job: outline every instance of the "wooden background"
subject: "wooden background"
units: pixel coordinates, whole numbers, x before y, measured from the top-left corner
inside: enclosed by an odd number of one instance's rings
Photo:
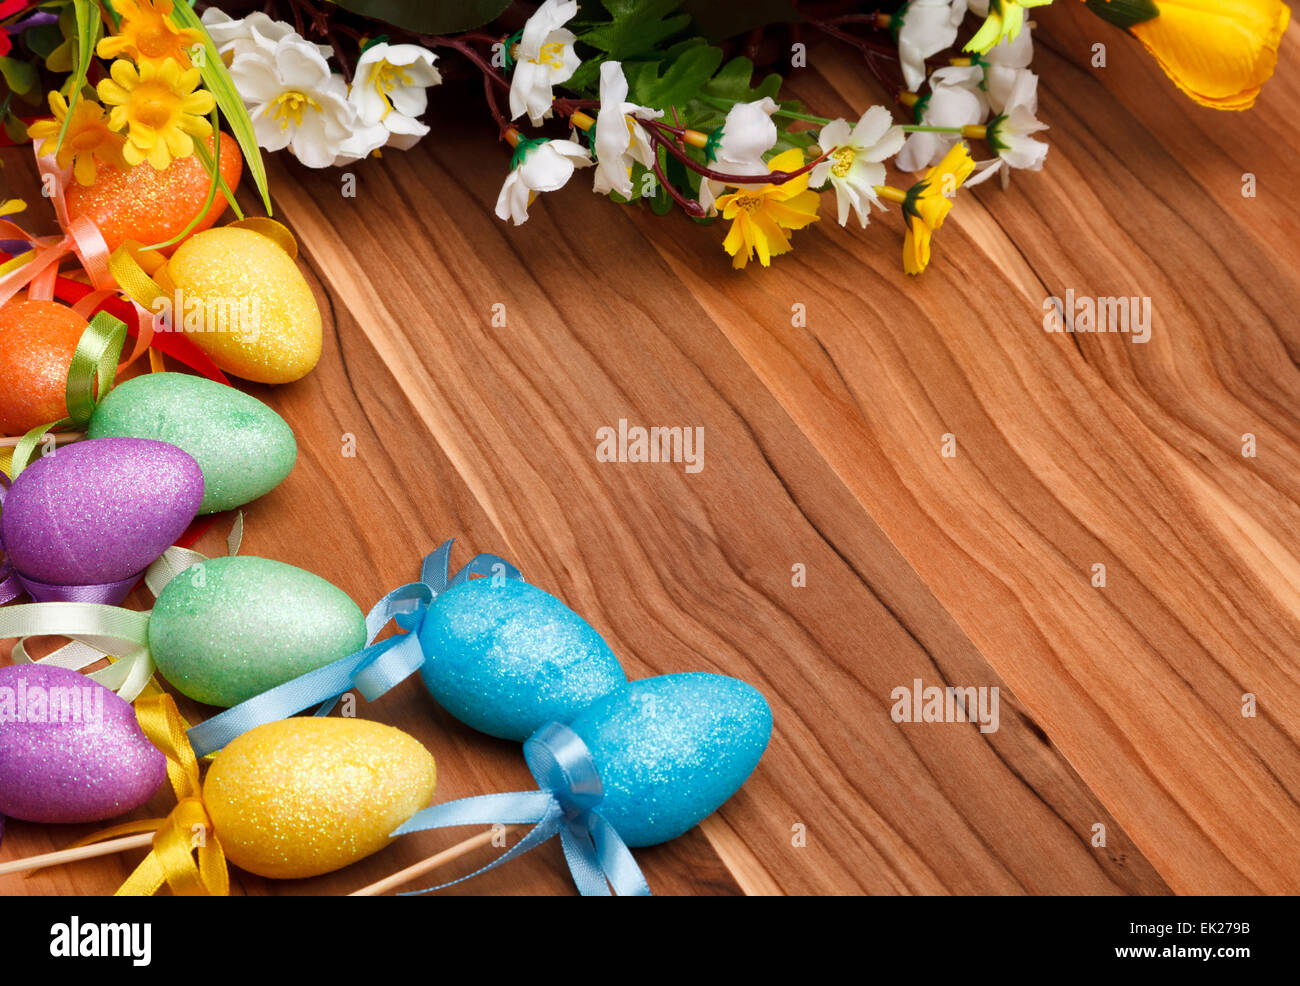
[[[300,463],[285,485],[247,510],[246,551],[306,567],[340,585],[363,606],[416,575],[422,554],[454,535],[458,563],[480,550],[502,554],[596,625],[634,676],[699,669],[731,673],[758,685],[775,709],[775,737],[755,776],[717,815],[675,843],[636,853],[657,893],[1119,894],[1300,893],[1300,416],[1300,277],[1294,192],[1300,47],[1293,30],[1257,108],[1243,115],[1200,109],[1178,93],[1137,45],[1072,2],[1036,11],[1042,118],[1051,124],[1046,171],[962,193],[920,280],[902,275],[898,210],[860,230],[835,226],[832,207],[771,270],[731,271],[721,229],[611,205],[589,191],[588,176],[537,202],[525,227],[507,227],[490,212],[509,161],[472,89],[435,103],[435,133],[413,150],[356,166],[357,198],[342,198],[338,171],[310,172],[279,155],[271,165],[277,213],[294,227],[326,321],[325,358],[305,381],[278,389],[249,387],[285,415],[300,437]],[[529,786],[518,748],[457,725],[412,680],[361,713],[415,733],[438,758],[440,799]],[[1001,687],[1001,730],[985,736],[970,724],[893,724],[890,691],[913,682]],[[1080,295],[1151,296],[1153,338],[1044,333],[1042,300],[1072,287]],[[704,427],[705,466],[597,463],[595,431],[618,422]],[[883,97],[851,50],[820,43],[789,87],[817,113],[854,115]],[[413,836],[344,872],[285,884],[233,873],[236,894],[346,893],[471,834],[463,830]],[[475,894],[572,892],[555,842],[456,890]],[[139,854],[0,881],[0,893],[111,893]],[[0,860],[58,848],[92,828],[10,823]],[[5,177],[31,193],[26,156],[8,151]],[[1095,41],[1108,45],[1107,68],[1089,67]],[[1257,696],[1258,716],[1242,717],[1243,693]],[[1243,174],[1256,175],[1258,196],[1242,197]],[[956,436],[956,458],[939,455],[944,434]],[[806,565],[807,587],[792,586],[792,565]],[[1089,582],[1095,563],[1108,571],[1104,589]],[[794,304],[806,305],[807,326],[791,325]],[[496,303],[506,305],[506,327],[489,323]],[[1106,825],[1106,847],[1091,845],[1094,824]],[[1256,436],[1257,457],[1242,456],[1244,434]],[[223,525],[199,546],[219,552]]]

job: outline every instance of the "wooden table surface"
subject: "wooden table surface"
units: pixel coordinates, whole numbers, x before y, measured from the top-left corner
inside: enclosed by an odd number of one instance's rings
[[[244,551],[306,567],[342,587],[363,607],[416,575],[422,554],[456,536],[455,563],[483,550],[503,555],[591,621],[635,677],[690,670],[725,671],[760,687],[776,714],[773,742],[753,778],[720,812],[680,840],[636,853],[656,893],[1121,894],[1300,893],[1300,449],[1300,229],[1294,205],[1300,46],[1293,30],[1257,108],[1243,115],[1200,109],[1178,93],[1140,48],[1072,2],[1036,12],[1042,118],[1051,124],[1046,171],[962,194],[920,279],[901,273],[898,210],[862,230],[835,226],[832,210],[769,270],[732,271],[717,229],[610,205],[579,181],[537,202],[525,227],[507,227],[491,211],[509,160],[470,90],[435,105],[435,133],[413,150],[356,166],[357,197],[343,198],[339,171],[310,172],[279,156],[270,163],[277,214],[294,228],[326,321],[326,352],[316,372],[294,386],[247,388],[273,405],[298,432],[300,462],[283,486],[248,509]],[[531,787],[518,747],[459,726],[412,679],[359,713],[413,732],[438,758],[440,799]],[[1073,288],[1077,295],[1151,297],[1152,338],[1045,333],[1043,300]],[[471,834],[461,829],[413,836],[342,872],[308,881],[271,882],[234,872],[233,894],[344,894]],[[883,97],[853,53],[819,44],[788,88],[818,113],[854,115]],[[1000,687],[1000,727],[891,721],[892,689],[923,684]],[[596,430],[618,423],[704,428],[704,466],[597,462]],[[456,890],[472,894],[573,892],[555,842]],[[111,893],[141,853],[0,881],[0,893]],[[96,826],[50,827],[10,821],[0,860],[60,848]],[[25,155],[8,151],[6,180],[31,182]],[[1089,67],[1095,41],[1107,43],[1107,68]],[[219,553],[223,523],[199,545]],[[1242,196],[1244,174],[1255,175],[1257,196]]]

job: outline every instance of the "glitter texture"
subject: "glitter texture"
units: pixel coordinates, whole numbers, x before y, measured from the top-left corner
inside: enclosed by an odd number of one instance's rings
[[[431,801],[435,785],[435,760],[417,740],[398,729],[365,720],[311,717],[290,719],[259,726],[231,742],[216,758],[204,782],[204,800],[225,853],[235,865],[263,877],[289,879],[315,876],[341,868],[387,846],[390,832]]]
[[[285,479],[295,464],[298,448],[292,431],[282,418],[261,401],[234,388],[200,377],[179,373],[145,374],[118,385],[97,407],[89,423],[88,437],[132,437],[166,441],[179,447],[197,459],[204,476],[204,494],[199,513],[217,512],[237,508],[267,493]]]
[[[38,823],[82,823],[112,818],[138,808],[151,798],[166,778],[166,758],[142,734],[132,706],[103,686],[79,673],[51,666],[26,664],[0,668],[0,814]]]
[[[130,238],[147,245],[167,241],[182,232],[206,201],[211,179],[197,154],[186,158],[174,159],[170,166],[160,172],[147,162],[124,170],[99,162],[95,183],[87,187],[71,181],[65,190],[70,218],[85,216],[95,222],[111,252]],[[242,160],[234,140],[224,136],[221,143],[221,171],[229,189],[237,188],[242,168]],[[218,190],[212,206],[195,227],[195,231],[208,230],[226,209],[226,197]],[[211,151],[213,142],[209,137],[208,146]]]
[[[521,742],[547,721],[568,722],[577,712],[626,683],[626,675],[610,648],[590,625],[558,599],[523,581],[483,578],[467,582],[438,597],[423,621],[420,643],[427,659],[420,672],[431,694],[450,714],[484,733]]]
[[[19,437],[36,426],[64,418],[67,414],[65,399],[68,370],[75,348],[89,324],[69,307],[51,301],[16,300],[0,307],[0,434]]]
[[[181,693],[205,704],[230,707],[366,646],[365,618],[356,604],[336,586],[309,572],[281,562],[250,556],[212,558],[181,573],[163,588],[153,608],[148,630],[151,652],[162,676]]]
[[[633,682],[583,711],[569,725],[587,744],[602,780],[605,795],[598,809],[629,846],[649,846],[676,838],[710,815],[737,791],[756,767],[771,737],[772,713],[761,693],[741,680],[716,674],[690,673],[661,676]]]
[[[194,235],[178,248],[166,269],[188,305],[198,301],[209,308],[214,305],[238,306],[245,301],[253,324],[235,331],[217,325],[205,326],[205,331],[186,331],[186,337],[211,357],[220,368],[244,379],[271,384],[287,383],[304,377],[318,362],[322,346],[322,323],[314,296],[294,261],[273,240],[249,230],[237,228],[216,228]],[[177,313],[176,328],[184,328],[181,313]]]
[[[40,582],[68,585],[90,585],[119,581],[143,570],[183,533],[194,518],[202,498],[203,482],[199,465],[190,455],[170,444],[146,440],[113,438],[77,442],[33,462],[13,483],[0,514],[0,531],[11,562],[17,571]]]

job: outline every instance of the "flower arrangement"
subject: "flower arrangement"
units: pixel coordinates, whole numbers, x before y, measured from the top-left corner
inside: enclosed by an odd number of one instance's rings
[[[184,0],[66,0],[60,3],[0,3],[5,44],[18,39],[39,63],[4,57],[6,130],[15,131],[15,101],[31,96],[36,69],[73,71],[47,98],[52,117],[29,128],[83,182],[93,181],[97,161],[149,162],[159,169],[198,150],[223,114],[266,197],[258,150],[287,150],[307,167],[348,165],[387,148],[407,149],[429,134],[429,89],[442,84],[443,55],[482,78],[485,107],[513,153],[495,208],[501,220],[522,224],[538,194],[560,190],[580,170],[591,169],[593,190],[620,203],[643,202],[660,215],[678,207],[693,219],[725,225],[722,245],[738,269],[791,250],[792,234],[818,221],[822,189],[834,194],[836,220],[867,225],[871,211],[897,205],[905,215],[904,269],[919,274],[929,262],[931,243],[959,188],[1042,168],[1048,153],[1039,117],[1030,12],[1053,0],[910,0],[891,10],[860,11],[857,4],[675,0],[557,0],[513,5],[504,0],[434,2],[411,0],[284,0],[236,18],[232,3],[203,5],[201,20]],[[1179,88],[1202,106],[1239,110],[1251,107],[1274,68],[1290,9],[1277,0],[1086,0],[1089,9],[1140,41]],[[819,34],[855,48],[895,105],[867,107],[856,122],[817,116],[781,96],[781,74],[756,79],[755,61],[724,39],[745,36],[749,53],[784,31],[796,66],[805,36]],[[886,165],[920,177],[890,185]],[[567,124],[567,136],[544,132]],[[92,66],[91,51],[109,65]]]

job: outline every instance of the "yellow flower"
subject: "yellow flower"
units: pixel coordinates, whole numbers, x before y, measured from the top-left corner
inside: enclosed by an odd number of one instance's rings
[[[159,67],[145,61],[138,70],[124,59],[117,59],[111,67],[111,77],[100,81],[97,89],[100,99],[111,107],[108,125],[116,131],[127,130],[123,156],[128,165],[136,165],[147,159],[157,170],[164,170],[173,158],[185,158],[194,152],[193,137],[208,137],[211,133],[211,124],[201,115],[211,111],[215,103],[213,95],[205,90],[194,91],[200,80],[199,69],[192,67],[183,71],[175,60],[167,59]]]
[[[1189,97],[1203,105],[1220,109],[1243,110],[1252,107],[1264,82],[1272,76],[1277,61],[1279,44],[1290,18],[1290,9],[1278,0],[1156,0],[1159,16],[1130,25],[1129,30],[1156,59],[1162,69]]]
[[[819,194],[808,189],[809,175],[805,174],[782,184],[767,184],[758,189],[741,188],[716,200],[716,205],[725,219],[734,220],[724,243],[724,249],[733,256],[733,268],[743,269],[756,251],[760,262],[765,267],[770,266],[770,257],[790,251],[792,247],[784,230],[801,229],[818,219]],[[794,148],[775,157],[768,164],[771,171],[796,171],[805,164],[802,149]]]
[[[173,0],[114,0],[114,8],[121,16],[121,24],[116,34],[102,39],[95,50],[101,58],[127,57],[142,65],[149,64],[160,65],[170,58],[184,68],[190,68],[189,48],[201,41],[199,33],[192,29],[178,29],[169,18],[173,9]]]
[[[25,201],[20,199],[9,199],[0,202],[0,216],[4,216],[11,215],[25,211],[27,207]]]
[[[932,233],[941,227],[953,204],[951,197],[973,172],[974,163],[964,142],[958,141],[948,152],[938,165],[931,168],[924,177],[907,191],[901,205],[907,224],[903,253],[904,268],[908,274],[917,275],[929,264]]]
[[[125,139],[111,129],[103,108],[99,103],[83,97],[78,100],[72,109],[70,121],[56,159],[61,168],[72,167],[75,179],[82,185],[92,185],[97,173],[97,159],[118,167],[124,166],[122,151]],[[42,155],[53,154],[58,143],[58,136],[70,109],[60,92],[50,91],[48,101],[54,119],[39,120],[28,127],[28,138],[43,140],[39,150]]]
[[[1003,41],[1017,37],[1024,24],[1024,8],[1048,5],[1053,0],[990,0],[987,18],[980,28],[964,47],[965,51],[983,54]]]

